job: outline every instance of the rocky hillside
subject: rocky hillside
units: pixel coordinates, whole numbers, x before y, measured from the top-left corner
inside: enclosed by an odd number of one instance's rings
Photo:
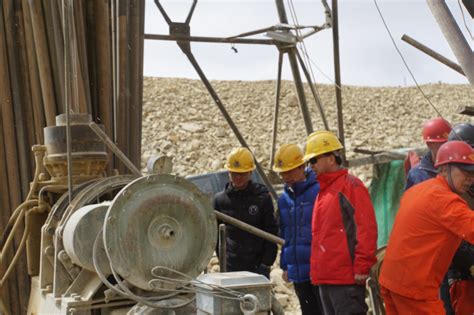
[[[181,175],[191,175],[220,169],[229,151],[239,144],[217,107],[200,81],[183,79],[146,78],[144,84],[144,107],[142,144],[143,156],[142,165],[152,155],[168,155],[173,157],[174,172]],[[349,158],[354,158],[353,148],[383,150],[422,145],[420,125],[426,120],[438,114],[415,87],[399,88],[346,87],[342,90],[343,111],[347,153]],[[263,166],[269,168],[275,89],[275,81],[216,81],[212,83],[230,115]],[[423,90],[440,113],[455,124],[469,118],[454,113],[460,105],[472,105],[474,98],[474,89],[467,85],[454,85],[434,84],[421,86]],[[294,142],[304,145],[305,137],[305,129],[292,82],[285,81],[282,86],[277,145],[287,142]],[[321,85],[317,88],[331,129],[337,131],[337,123],[334,86]],[[315,130],[323,128],[322,120],[308,87],[306,87],[309,105]],[[371,174],[364,169],[355,171],[368,183]]]
[[[226,156],[232,148],[239,144],[217,107],[200,81],[183,79],[146,78],[144,84],[144,108],[142,146],[143,156],[142,165],[146,165],[147,159],[153,155],[167,155],[173,157],[174,173],[185,176],[218,170],[222,168]],[[389,87],[385,88],[353,87],[343,87],[342,95],[347,154],[348,158],[356,157],[352,149],[386,150],[405,147],[423,146],[420,127],[425,120],[437,116],[436,112],[415,87],[401,88]],[[269,167],[275,92],[275,81],[248,82],[238,81],[216,81],[212,83],[230,115],[259,160],[265,168]],[[454,123],[466,121],[468,117],[455,114],[457,108],[464,105],[473,105],[474,89],[467,85],[452,85],[434,84],[421,86],[423,90],[443,117]],[[303,146],[305,139],[305,129],[293,85],[289,82],[283,82],[278,130],[277,146],[286,142],[294,142]],[[290,285],[285,285],[281,279],[281,269],[275,267],[272,273],[272,280],[276,285],[277,298],[284,304],[288,314],[299,314],[297,300]],[[318,90],[331,130],[337,130],[337,123],[334,86],[318,86]],[[310,89],[306,87],[313,124],[315,131],[324,127],[315,103],[310,96]],[[368,184],[371,178],[371,170],[370,165],[351,170]]]

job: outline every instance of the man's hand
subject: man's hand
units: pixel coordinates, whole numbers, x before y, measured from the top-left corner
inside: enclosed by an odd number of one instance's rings
[[[365,285],[366,281],[369,276],[370,275],[364,274],[356,274],[354,275],[354,279],[356,283],[356,284],[361,285]]]
[[[288,271],[284,270],[282,275],[282,279],[286,282],[290,281],[288,279]]]

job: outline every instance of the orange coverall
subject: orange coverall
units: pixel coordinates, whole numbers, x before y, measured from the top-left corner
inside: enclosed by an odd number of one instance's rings
[[[386,306],[387,315],[398,314],[431,314],[445,314],[444,308],[438,296],[439,288],[443,278],[462,239],[474,244],[474,213],[460,196],[451,191],[446,180],[439,175],[437,177],[416,185],[406,191],[402,198],[388,244],[379,281]]]

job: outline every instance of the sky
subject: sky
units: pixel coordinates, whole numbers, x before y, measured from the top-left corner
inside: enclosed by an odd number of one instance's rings
[[[338,0],[341,77],[342,85],[375,86],[411,86],[415,84],[392,43],[372,0]],[[469,84],[466,78],[401,40],[401,35],[406,34],[448,58],[457,62],[455,57],[437,24],[425,0],[378,0],[379,6],[398,47],[401,51],[419,84],[436,83]],[[206,43],[191,43],[192,50],[203,71],[210,80],[275,80],[277,75],[278,50],[273,46],[240,44],[234,45],[238,52],[234,52],[230,44]],[[279,20],[274,0],[199,0],[190,23],[192,36],[227,37],[278,24]],[[144,56],[144,76],[160,77],[199,78],[189,61],[173,41],[146,40]],[[316,83],[329,84],[333,83],[334,74],[332,29],[325,29],[307,38],[305,44]],[[292,0],[293,5],[299,25],[322,25],[325,21],[323,6],[319,0]],[[168,25],[152,0],[146,0],[145,34],[169,34]],[[474,33],[473,20],[464,8],[465,25],[458,0],[447,0],[448,5],[466,39],[472,48],[473,41],[467,29]],[[183,22],[188,14],[192,0],[160,0],[172,21]],[[292,80],[292,72],[285,57],[282,78],[286,80]],[[289,24],[296,24],[292,19],[289,8],[289,0],[284,0],[286,7]],[[252,38],[269,38],[263,34]]]

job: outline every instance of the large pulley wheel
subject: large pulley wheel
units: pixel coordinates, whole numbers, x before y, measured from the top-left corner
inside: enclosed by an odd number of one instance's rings
[[[104,225],[104,243],[107,255],[114,270],[123,278],[132,284],[145,290],[153,290],[160,293],[163,289],[171,289],[179,286],[173,281],[162,281],[166,278],[181,279],[180,273],[195,277],[202,272],[207,265],[215,248],[217,235],[215,216],[209,199],[191,183],[180,177],[169,175],[154,175],[137,179],[130,183],[117,194],[107,212]]]

